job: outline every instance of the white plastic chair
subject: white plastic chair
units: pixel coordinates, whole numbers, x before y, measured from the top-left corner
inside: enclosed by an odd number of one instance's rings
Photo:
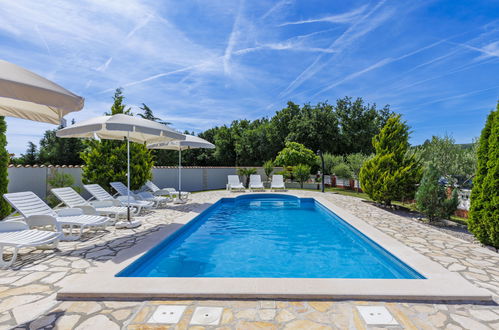
[[[240,183],[239,176],[237,175],[228,175],[228,188],[231,192],[234,191],[245,191],[245,188],[241,182]]]
[[[277,190],[279,189],[286,190],[284,182],[283,177],[282,175],[273,175],[272,178],[271,186],[271,190]]]
[[[257,174],[252,174],[254,175],[250,175],[249,189],[252,191],[264,191],[265,189],[263,184],[261,180],[261,176]]]
[[[110,220],[108,217],[93,215],[85,215],[81,208],[75,208],[63,209],[56,211],[52,209],[42,200],[32,192],[26,192],[10,193],[2,195],[9,203],[15,209],[24,217],[24,220],[30,228],[50,226],[55,227],[56,230],[62,233],[61,240],[76,240],[80,238],[85,228],[101,228],[109,224]],[[64,227],[68,228],[70,234],[65,234],[63,230]],[[79,233],[72,233],[76,228],[80,228]]]
[[[15,262],[20,248],[27,247],[41,247],[55,249],[57,248],[61,234],[60,232],[34,229],[30,229],[26,223],[19,221],[0,221],[0,268],[8,268]],[[3,258],[7,247],[13,249],[11,258],[8,262]]]
[[[179,196],[179,192],[177,191],[173,188],[160,188],[155,184],[152,181],[148,180],[145,184],[143,188],[143,189],[151,191],[155,196],[169,196],[172,200],[175,196]],[[185,199],[189,197],[187,196],[191,193],[182,191],[181,194],[181,199]]]
[[[129,192],[130,196],[140,201],[140,200],[154,203],[153,204],[153,207],[157,207],[165,204],[172,201],[170,198],[161,196],[154,196],[152,193],[148,192],[135,193],[131,191],[129,191],[127,187],[121,182],[111,182],[110,184],[112,188],[116,190],[119,195],[124,196],[128,196]]]
[[[116,218],[123,217],[127,217],[127,211],[126,207],[121,206],[121,203],[117,201],[87,201],[72,188],[70,187],[66,187],[62,188],[54,188],[50,191],[61,201],[67,206],[71,208],[81,208],[85,214],[94,214],[100,215],[113,216]]]
[[[84,185],[84,187],[96,200],[101,201],[112,201],[116,200],[122,206],[128,206],[128,198],[126,197],[120,196],[116,199],[98,184],[90,184],[88,185]],[[154,206],[152,202],[142,201],[137,201],[132,197],[130,197],[130,205],[133,209],[135,214],[139,214],[142,209],[150,209]]]

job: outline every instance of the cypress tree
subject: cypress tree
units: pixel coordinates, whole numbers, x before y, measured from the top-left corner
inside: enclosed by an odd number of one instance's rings
[[[481,243],[499,247],[499,102],[496,109],[489,114],[484,128],[480,136],[479,145],[477,152],[477,171],[473,183],[473,188],[471,194],[470,216],[468,222],[468,228]]]
[[[95,183],[99,184],[106,189],[109,189],[109,183],[115,181],[126,183],[127,177],[127,146],[126,141],[106,140],[99,141],[91,140],[85,142],[86,148],[80,155],[85,163],[82,174],[83,183]],[[144,183],[152,177],[152,173],[153,159],[151,153],[144,145],[136,143],[130,143],[130,177],[131,189],[140,189]],[[115,91],[113,106],[112,104],[110,115],[123,113],[131,116],[131,111],[124,103],[124,98],[121,87]]]
[[[6,122],[4,117],[0,117],[0,196],[8,192],[8,173],[9,155],[6,148],[7,144],[6,133]],[[5,199],[0,197],[0,220],[10,214],[11,210],[10,206]]]
[[[401,120],[401,115],[394,115],[388,119],[385,125],[381,130],[379,134],[373,137],[372,143],[376,153],[374,157],[366,161],[363,165],[359,175],[362,188],[374,201],[390,206],[393,200],[412,198],[416,188],[416,184],[420,181],[422,171],[419,162],[415,159],[414,155],[408,155],[409,145],[409,127]]]

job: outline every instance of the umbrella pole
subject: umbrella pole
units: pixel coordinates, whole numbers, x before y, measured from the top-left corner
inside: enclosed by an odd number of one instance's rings
[[[179,166],[178,171],[179,179],[178,177],[179,183],[179,194],[178,199],[181,199],[181,153],[182,149],[180,147],[179,149]]]
[[[128,222],[131,222],[130,209],[130,152],[129,135],[129,131],[127,134],[127,185],[128,189],[127,194],[127,218]]]

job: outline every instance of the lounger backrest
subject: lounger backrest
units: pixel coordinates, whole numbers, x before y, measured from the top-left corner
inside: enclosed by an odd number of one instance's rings
[[[145,186],[151,190],[152,192],[156,192],[156,191],[160,190],[158,186],[153,183],[152,181],[148,180],[145,184]]]
[[[232,186],[239,186],[241,184],[238,175],[228,175],[228,184]]]
[[[110,184],[112,188],[116,190],[119,194],[123,196],[127,196],[129,191],[127,187],[121,182],[111,182]],[[134,193],[130,192],[130,196],[134,196]]]
[[[273,175],[272,178],[272,184],[275,185],[284,185],[283,176],[281,175]]]
[[[114,198],[105,190],[99,185],[97,184],[90,184],[88,185],[84,185],[84,188],[97,200],[102,201],[109,200],[113,200]]]
[[[56,212],[49,207],[46,203],[35,194],[30,191],[26,191],[28,192],[9,193],[2,195],[14,209],[15,208],[23,217],[28,217],[34,215],[44,215],[57,216]]]
[[[250,175],[250,184],[258,185],[262,184],[261,177],[261,176],[257,174],[252,174],[254,175]]]
[[[63,188],[55,188],[51,189],[51,192],[60,200],[69,207],[75,207],[79,206],[88,205],[88,202],[76,192],[73,188],[69,187],[65,187]]]

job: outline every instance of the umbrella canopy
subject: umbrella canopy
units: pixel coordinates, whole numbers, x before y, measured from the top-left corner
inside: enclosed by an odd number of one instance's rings
[[[186,139],[184,135],[165,125],[149,120],[122,114],[118,114],[110,116],[101,116],[86,120],[57,131],[56,136],[63,138],[69,138],[73,137],[82,138],[93,138],[97,136],[102,139],[121,140],[127,139],[133,142],[142,143],[149,143],[176,140],[181,140]]]
[[[68,113],[81,110],[84,105],[84,100],[81,96],[76,95],[51,81],[40,76],[19,66],[6,61],[0,60],[0,116],[14,117],[36,121],[55,124],[59,124],[62,118]]]
[[[186,139],[184,135],[176,131],[165,125],[149,120],[122,114],[116,114],[111,116],[101,116],[77,123],[56,132],[56,136],[63,138],[93,138],[97,137],[102,139],[121,140],[127,139],[127,176],[128,198],[128,213],[127,217],[130,225],[128,227],[134,227],[141,224],[138,222],[132,223],[130,217],[130,141],[141,143],[148,143],[161,141],[180,140]],[[127,226],[123,225],[126,229]]]
[[[199,137],[191,135],[185,134],[185,140],[176,140],[168,142],[165,142],[150,144],[146,148],[153,149],[158,149],[179,150],[183,150],[199,148],[206,148],[211,149],[215,148],[215,145]]]
[[[178,188],[181,193],[181,151],[183,150],[199,148],[204,148],[211,149],[215,148],[215,145],[199,137],[191,135],[186,134],[184,140],[175,140],[168,142],[164,142],[151,144],[147,145],[147,148],[152,149],[157,149],[178,150],[179,152],[178,180]],[[181,195],[179,192],[179,200],[181,199]]]

